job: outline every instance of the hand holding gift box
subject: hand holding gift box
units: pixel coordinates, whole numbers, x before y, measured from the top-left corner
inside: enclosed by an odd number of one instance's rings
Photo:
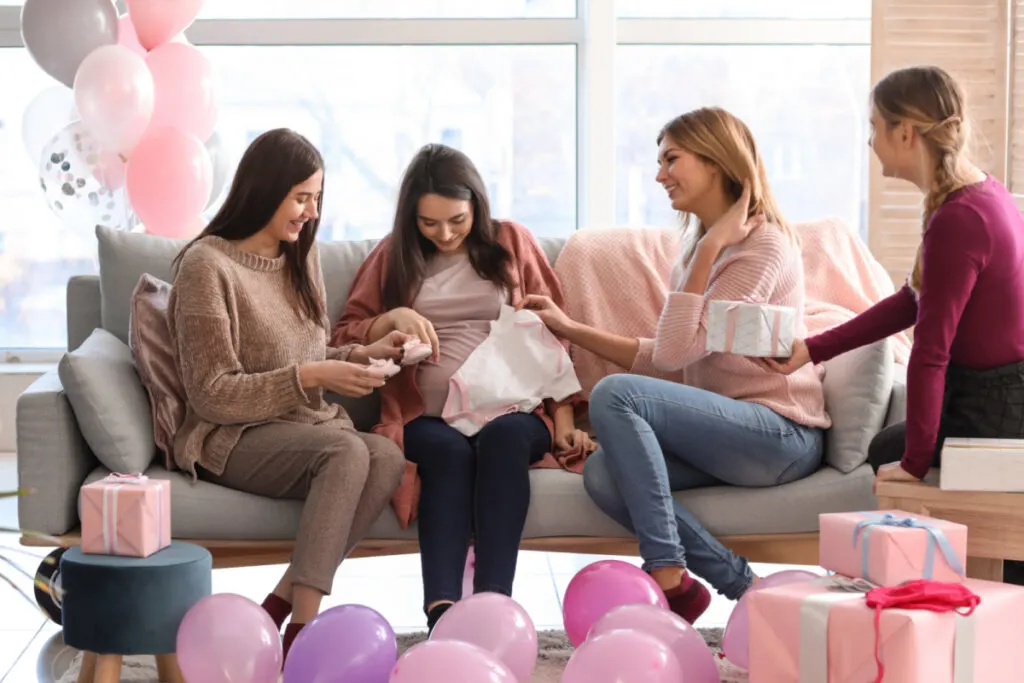
[[[958,583],[964,581],[967,545],[967,526],[898,510],[823,514],[819,516],[819,562],[822,567],[848,577],[858,577],[882,586],[894,586],[913,579],[933,579],[937,581]]]
[[[140,474],[112,474],[103,479],[81,487],[82,551],[86,553],[142,557],[147,557],[171,544],[170,506],[170,481],[152,479]]]
[[[706,351],[754,357],[783,358],[791,355],[796,326],[796,310],[789,307],[733,301],[714,300],[709,302],[706,344]]]

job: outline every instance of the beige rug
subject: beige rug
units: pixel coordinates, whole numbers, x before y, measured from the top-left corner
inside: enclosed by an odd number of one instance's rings
[[[562,672],[573,652],[573,648],[562,631],[543,631],[538,633],[539,655],[536,669],[530,683],[558,683]],[[121,678],[121,682],[144,683],[158,683],[153,657],[125,657]],[[733,666],[723,659],[718,659],[722,683],[747,683],[748,679],[746,672]],[[54,677],[58,683],[76,683],[81,663],[81,654],[76,654],[60,677]],[[427,638],[425,633],[398,635],[399,652],[403,651]],[[722,629],[698,629],[714,651],[718,652],[722,633]]]

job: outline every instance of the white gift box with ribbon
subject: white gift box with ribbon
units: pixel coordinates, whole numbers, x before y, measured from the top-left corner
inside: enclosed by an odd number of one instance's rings
[[[796,328],[796,309],[789,307],[735,301],[713,300],[708,303],[707,319],[706,350],[710,352],[726,353],[743,356],[781,358],[790,356]]]

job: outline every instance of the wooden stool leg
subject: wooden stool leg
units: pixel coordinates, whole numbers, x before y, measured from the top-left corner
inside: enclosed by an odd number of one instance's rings
[[[93,683],[95,674],[97,659],[97,654],[90,652],[84,652],[79,675],[76,683]]]
[[[176,654],[172,653],[170,654],[156,655],[158,671],[158,678],[161,683],[185,683],[177,661]]]
[[[98,655],[94,678],[94,683],[119,683],[123,659],[121,655]]]

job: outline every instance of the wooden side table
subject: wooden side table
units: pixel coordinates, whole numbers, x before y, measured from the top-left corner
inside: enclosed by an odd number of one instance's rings
[[[175,652],[178,628],[187,612],[195,603],[212,593],[212,558],[208,550],[192,544],[175,542],[168,547],[146,558],[138,558],[82,553],[80,548],[71,548],[61,557],[62,597],[62,618],[65,643],[84,652],[78,683],[115,683],[119,681],[124,655],[154,655],[161,683],[184,683]]]
[[[876,493],[879,509],[897,509],[963,524],[968,527],[967,575],[972,578],[996,581],[1003,581],[1003,564],[1005,560],[1024,560],[1024,493],[961,492],[940,490],[936,483],[929,483],[930,477],[924,482],[879,482]]]

